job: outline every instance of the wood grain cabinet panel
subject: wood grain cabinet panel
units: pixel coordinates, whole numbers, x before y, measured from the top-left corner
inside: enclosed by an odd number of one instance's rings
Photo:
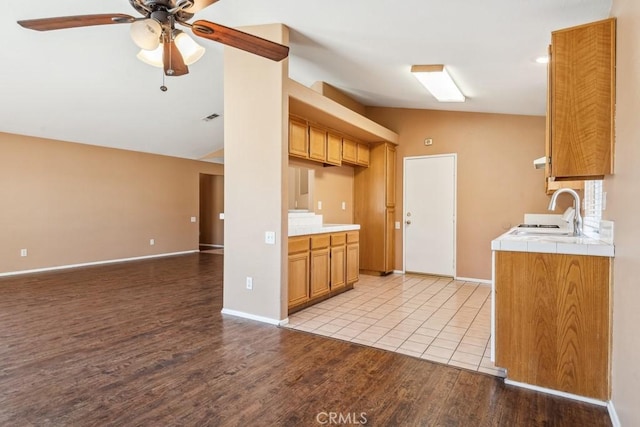
[[[549,68],[549,87],[547,139],[548,176],[560,180],[583,179],[597,179],[613,172],[614,117],[615,109],[615,18],[605,20],[553,32]]]
[[[354,231],[347,232],[319,234],[303,236],[289,237],[288,244],[288,306],[290,314],[294,312],[353,288],[353,284],[359,279],[359,262],[358,258],[359,246],[359,231]]]
[[[294,307],[305,303],[309,301],[310,295],[309,283],[310,277],[310,266],[309,237],[297,237],[293,238],[289,238],[288,263],[288,307]]]
[[[353,164],[357,164],[357,143],[354,141],[343,137],[342,146],[342,161],[348,163]]]
[[[335,165],[340,166],[342,162],[342,137],[328,132],[327,135],[327,150],[326,163]]]
[[[325,163],[327,159],[327,133],[325,129],[319,128],[315,126],[309,126],[309,159]]]
[[[361,143],[357,143],[356,148],[356,164],[361,166],[368,167],[370,163],[370,150],[368,145]]]
[[[610,346],[610,258],[588,256],[497,251],[496,256],[496,364],[507,369],[507,377],[512,380],[602,400],[608,400],[610,396],[610,375],[609,368]]]
[[[331,235],[331,289],[334,290],[344,288],[346,284],[346,233],[337,233]]]
[[[354,175],[354,214],[355,222],[361,225],[360,234],[360,270],[376,274],[387,274],[393,271],[394,267],[395,230],[394,226],[395,216],[395,145],[388,143],[381,143],[370,146],[370,164],[368,168],[357,168]]]
[[[289,123],[289,155],[307,159],[309,156],[309,147],[308,126],[305,121],[295,118],[290,118]]]

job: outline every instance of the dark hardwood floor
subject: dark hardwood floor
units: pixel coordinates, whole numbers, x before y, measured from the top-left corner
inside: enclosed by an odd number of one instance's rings
[[[501,379],[397,354],[220,314],[222,299],[222,255],[202,253],[188,255],[5,278],[0,279],[0,426],[306,426],[335,425],[331,420],[356,425],[387,426],[610,426],[606,409],[504,385]]]

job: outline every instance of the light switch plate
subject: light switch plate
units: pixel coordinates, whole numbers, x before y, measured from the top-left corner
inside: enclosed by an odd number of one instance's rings
[[[318,210],[322,210],[322,201],[319,201],[317,202]]]
[[[268,244],[273,245],[275,244],[276,234],[276,233],[272,231],[268,231],[266,232],[265,233],[265,243]]]
[[[219,218],[220,220],[224,220],[224,215],[226,214],[222,213],[219,213]]]
[[[197,220],[198,219],[194,216],[193,215],[190,219],[192,223],[195,223]]]

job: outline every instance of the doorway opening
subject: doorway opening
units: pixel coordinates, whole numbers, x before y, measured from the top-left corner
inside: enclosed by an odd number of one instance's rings
[[[200,251],[204,251],[223,254],[224,244],[224,176],[220,175],[201,174],[200,173],[199,196],[200,200],[199,207],[199,247]]]

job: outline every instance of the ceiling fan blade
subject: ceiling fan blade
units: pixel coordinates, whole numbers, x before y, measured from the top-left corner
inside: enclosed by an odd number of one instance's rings
[[[280,61],[287,57],[289,52],[289,47],[228,27],[217,24],[204,20],[198,20],[193,23],[192,30],[195,35],[222,43],[275,61]]]
[[[185,65],[183,57],[176,45],[173,41],[165,41],[163,44],[163,55],[164,71],[167,76],[181,76],[189,73],[187,65]]]
[[[184,9],[185,12],[192,13],[192,14],[197,12],[209,6],[218,1],[219,0],[194,0],[194,5],[190,7]]]
[[[96,14],[94,15],[84,15],[36,19],[16,21],[18,24],[25,28],[40,31],[45,31],[81,27],[112,24],[127,23],[133,22],[135,18],[129,15],[123,14]]]

